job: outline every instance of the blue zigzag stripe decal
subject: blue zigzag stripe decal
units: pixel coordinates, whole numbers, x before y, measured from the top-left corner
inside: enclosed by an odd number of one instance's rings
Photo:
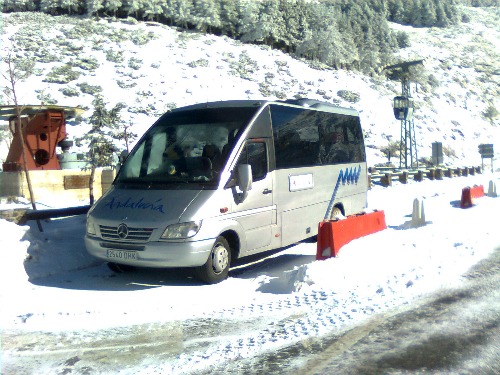
[[[358,182],[361,172],[361,164],[357,167],[346,168],[345,171],[341,169],[333,192],[333,193],[326,212],[323,220],[327,220],[333,208],[333,204],[339,187],[342,181],[342,185],[349,184],[353,184]]]

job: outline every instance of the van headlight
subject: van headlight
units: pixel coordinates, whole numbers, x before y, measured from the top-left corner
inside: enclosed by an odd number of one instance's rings
[[[86,231],[88,235],[94,236],[96,235],[95,224],[94,226],[94,221],[91,217],[87,217],[86,226]]]
[[[175,224],[168,226],[162,235],[160,239],[184,239],[192,237],[197,234],[201,227],[201,221],[194,221],[188,222],[183,223]]]

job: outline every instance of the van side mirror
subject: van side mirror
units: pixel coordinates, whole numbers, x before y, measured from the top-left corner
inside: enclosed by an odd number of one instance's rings
[[[238,166],[237,175],[237,184],[239,188],[242,192],[239,196],[240,203],[244,201],[247,196],[249,190],[251,190],[253,181],[252,174],[252,170],[251,165],[247,164],[242,164]]]

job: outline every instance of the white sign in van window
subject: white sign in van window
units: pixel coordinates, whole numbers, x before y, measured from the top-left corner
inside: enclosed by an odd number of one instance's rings
[[[296,191],[308,189],[312,189],[314,187],[313,174],[304,174],[300,175],[290,175],[289,178],[289,189],[291,192]]]

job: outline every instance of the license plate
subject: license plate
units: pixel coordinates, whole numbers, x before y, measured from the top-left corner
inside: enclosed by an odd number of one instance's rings
[[[136,260],[138,259],[137,252],[135,251],[130,251],[114,250],[108,249],[107,256],[109,259],[130,260]]]

